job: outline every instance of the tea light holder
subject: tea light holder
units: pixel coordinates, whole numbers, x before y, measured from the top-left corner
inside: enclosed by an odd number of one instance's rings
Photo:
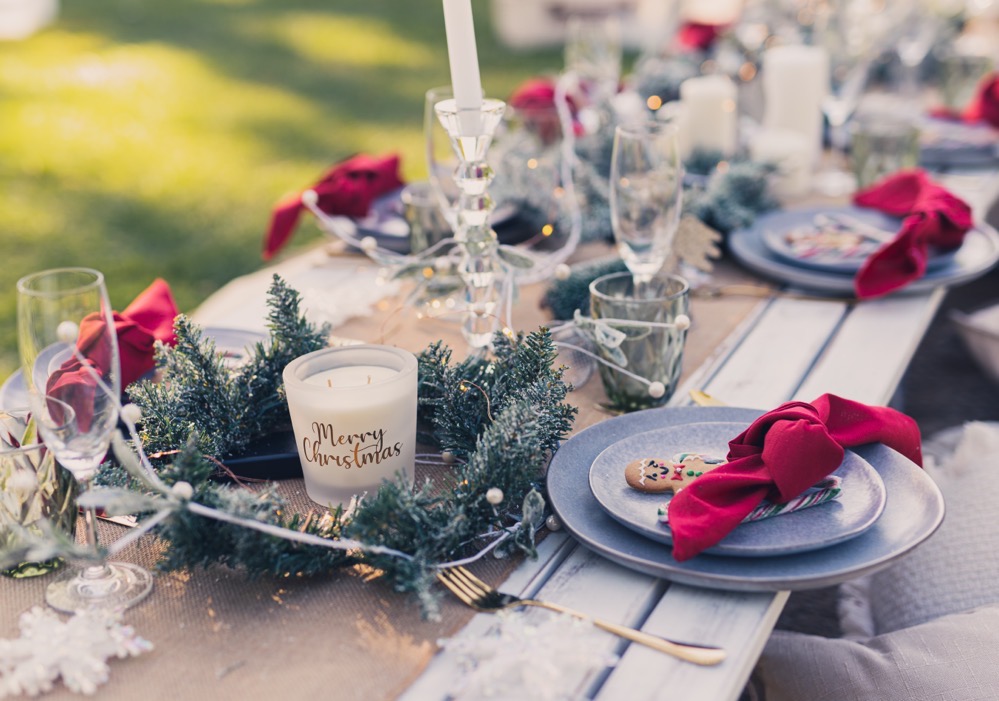
[[[396,479],[400,474],[411,487],[415,476],[418,363],[414,354],[394,347],[375,345],[357,345],[348,347],[323,349],[297,358],[286,366],[283,376],[290,414],[308,496],[322,506],[348,505],[352,497],[376,491],[384,481]]]

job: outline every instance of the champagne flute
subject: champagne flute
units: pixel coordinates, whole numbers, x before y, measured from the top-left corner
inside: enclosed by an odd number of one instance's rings
[[[85,268],[64,268],[37,272],[18,281],[18,337],[22,371],[29,391],[29,404],[41,438],[62,465],[72,473],[83,489],[90,483],[106,453],[118,421],[120,388],[120,368],[115,326],[102,272]],[[152,588],[152,575],[144,569],[128,562],[101,562],[70,571],[48,585],[45,599],[52,608],[66,612],[90,609],[123,610],[145,597]],[[94,508],[85,509],[85,542],[98,558]]]
[[[624,124],[616,126],[612,150],[610,184],[610,201],[612,228],[619,253],[634,277],[637,297],[643,288],[662,267],[670,254],[679,226],[682,201],[683,166],[679,154],[676,126],[667,122],[649,121],[636,124]]]

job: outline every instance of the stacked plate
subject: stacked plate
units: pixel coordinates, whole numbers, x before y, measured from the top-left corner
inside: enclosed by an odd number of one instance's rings
[[[762,215],[750,227],[730,233],[728,244],[732,255],[748,268],[766,277],[810,291],[833,296],[853,296],[854,278],[866,259],[896,234],[902,221],[870,209],[847,206],[830,207],[782,210]],[[961,247],[953,251],[932,251],[925,276],[904,287],[900,292],[924,292],[939,286],[951,286],[969,281],[987,272],[999,259],[999,233],[983,222],[968,232]]]
[[[548,469],[548,491],[553,508],[568,531],[589,548],[629,568],[684,583],[720,589],[762,591],[828,586],[883,568],[931,535],[943,520],[944,506],[939,490],[920,468],[884,445],[868,445],[849,451],[836,473],[842,480],[841,498],[806,509],[740,525],[719,544],[691,560],[676,562],[672,557],[670,529],[658,521],[658,508],[670,497],[637,492],[626,484],[623,467],[634,459],[671,456],[681,452],[696,452],[725,457],[728,441],[737,436],[761,412],[727,407],[691,407],[649,410],[610,419],[583,431],[562,445]]]

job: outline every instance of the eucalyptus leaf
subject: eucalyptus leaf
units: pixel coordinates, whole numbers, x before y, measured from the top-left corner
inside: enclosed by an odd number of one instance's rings
[[[535,263],[535,259],[510,246],[503,245],[498,248],[499,257],[508,264],[516,268],[523,269],[530,269],[534,267]]]
[[[78,505],[85,508],[101,509],[110,516],[114,516],[159,510],[164,507],[164,500],[127,489],[117,488],[94,488],[79,496],[77,500]]]
[[[523,522],[534,528],[539,528],[544,520],[545,501],[541,494],[535,489],[531,489],[525,497],[523,503],[522,511],[523,515]]]
[[[136,480],[143,486],[153,491],[165,494],[170,494],[170,488],[157,477],[144,469],[135,453],[119,432],[115,432],[112,438],[112,446],[115,456],[122,467]]]

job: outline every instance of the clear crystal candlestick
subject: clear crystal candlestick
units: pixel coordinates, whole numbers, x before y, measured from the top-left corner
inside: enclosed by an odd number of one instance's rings
[[[497,237],[489,222],[494,204],[487,191],[495,174],[486,159],[495,132],[504,114],[505,102],[492,99],[484,100],[480,109],[458,109],[453,98],[436,103],[435,110],[438,118],[448,135],[459,162],[454,178],[460,194],[449,220],[455,222],[454,235],[460,254],[458,272],[465,286],[466,316],[463,325],[463,334],[472,348],[483,348],[489,345],[497,327],[504,295],[506,272],[501,262]]]

